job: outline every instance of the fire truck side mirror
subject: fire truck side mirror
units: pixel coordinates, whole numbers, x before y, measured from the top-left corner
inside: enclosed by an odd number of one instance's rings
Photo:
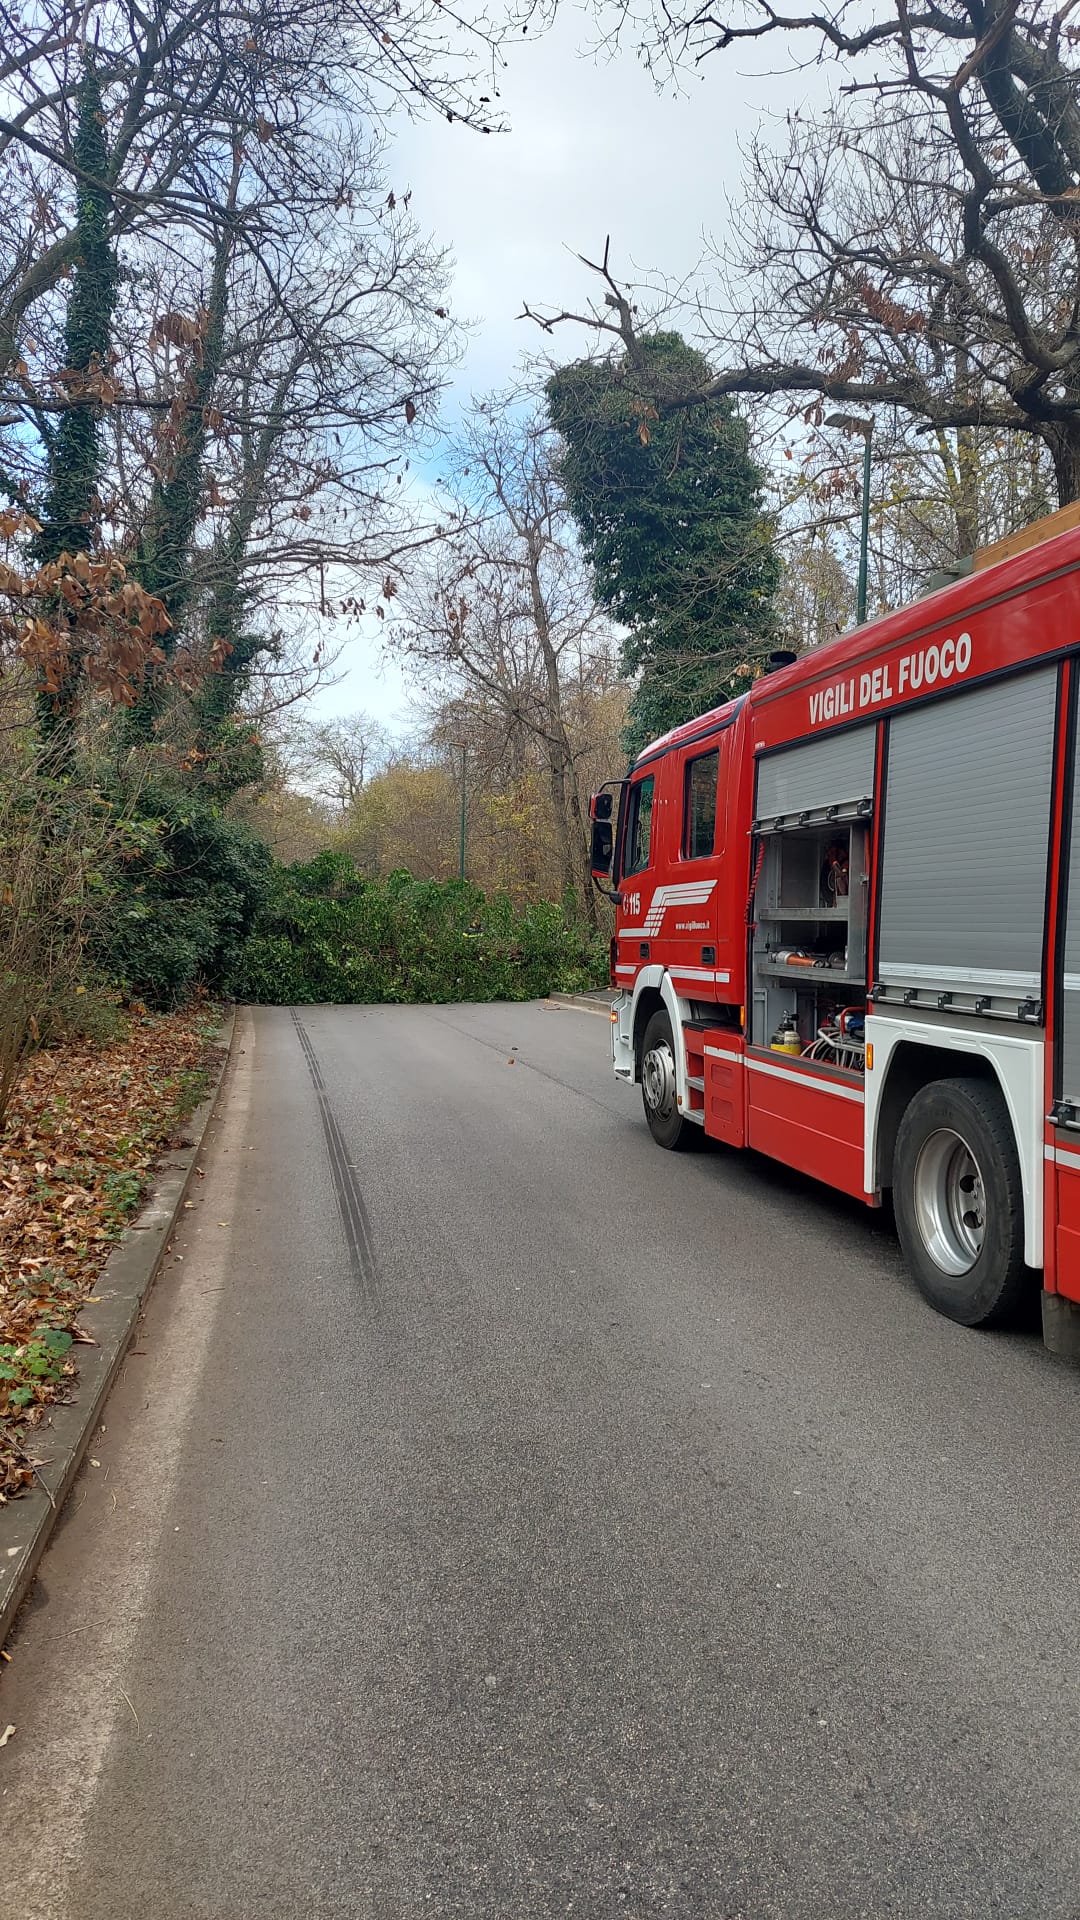
[[[613,814],[613,803],[614,797],[611,791],[600,791],[591,796],[590,813],[594,822],[610,822]]]
[[[611,875],[614,851],[614,833],[610,821],[594,818],[591,845],[591,873],[593,878],[599,880],[610,879]]]

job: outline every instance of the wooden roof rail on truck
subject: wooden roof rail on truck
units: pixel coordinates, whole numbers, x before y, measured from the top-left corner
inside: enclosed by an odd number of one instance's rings
[[[972,570],[977,572],[1015,556],[1057,535],[1080,527],[1080,501],[1075,501],[1050,514],[1041,517],[1028,525],[977,551],[972,557]]]

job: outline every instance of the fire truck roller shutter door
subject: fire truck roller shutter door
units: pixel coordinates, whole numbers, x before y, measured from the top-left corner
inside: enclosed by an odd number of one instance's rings
[[[1056,670],[1046,668],[952,696],[925,708],[894,717],[890,723],[881,898],[879,976],[885,983],[1029,999],[1040,994],[1054,743]]]
[[[873,795],[876,726],[873,722],[841,733],[825,735],[761,757],[758,765],[756,815],[762,824],[782,816],[835,808],[849,818],[861,801]]]

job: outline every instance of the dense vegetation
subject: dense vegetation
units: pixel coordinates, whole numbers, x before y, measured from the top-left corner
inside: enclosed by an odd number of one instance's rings
[[[565,446],[559,469],[593,574],[597,599],[624,628],[622,671],[634,682],[625,737],[629,752],[727,699],[748,684],[776,638],[774,604],[780,573],[771,526],[762,509],[763,473],[750,457],[748,428],[724,395],[687,410],[669,410],[668,396],[707,387],[712,373],[707,362],[675,333],[642,334],[633,357],[621,351],[561,368],[546,385],[550,417]]]
[[[487,897],[479,888],[460,882],[415,881],[407,872],[394,873],[383,882],[362,877],[346,855],[326,853],[308,863],[276,868],[263,905],[231,981],[241,999],[277,1003],[434,1002],[533,998],[554,989],[577,990],[603,983],[607,972],[606,943],[569,917],[557,903],[539,902],[517,908],[505,893]]]
[[[159,1009],[174,1006],[189,998],[196,987],[220,994],[242,966],[245,945],[271,886],[273,863],[268,847],[249,830],[200,794],[185,794],[165,782],[140,794],[140,839],[114,877],[111,899],[88,952],[109,983]]]

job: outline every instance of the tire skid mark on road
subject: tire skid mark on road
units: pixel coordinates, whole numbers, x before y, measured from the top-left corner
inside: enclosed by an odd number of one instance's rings
[[[316,1095],[335,1191],[352,1267],[370,1303],[376,1306],[382,1295],[382,1282],[369,1216],[346,1145],[331,1104],[317,1056],[297,1011],[293,1008],[290,1013],[308,1066]]]
[[[410,1592],[416,1604],[418,1628],[426,1656],[426,1673],[421,1669],[412,1675],[412,1685],[428,1691],[437,1718],[444,1719],[460,1710],[464,1704],[466,1657],[461,1646],[450,1656],[443,1613],[427,1597],[435,1548],[432,1538],[425,1538],[422,1504],[403,1500],[396,1509],[395,1521],[411,1563]],[[371,1223],[340,1128],[334,1115],[317,1056],[295,1007],[290,1013],[308,1066],[318,1101],[336,1193],[353,1264],[372,1304],[383,1304],[383,1280],[375,1252]],[[393,1313],[378,1318],[375,1331],[388,1362],[387,1377],[395,1377],[398,1334]]]

